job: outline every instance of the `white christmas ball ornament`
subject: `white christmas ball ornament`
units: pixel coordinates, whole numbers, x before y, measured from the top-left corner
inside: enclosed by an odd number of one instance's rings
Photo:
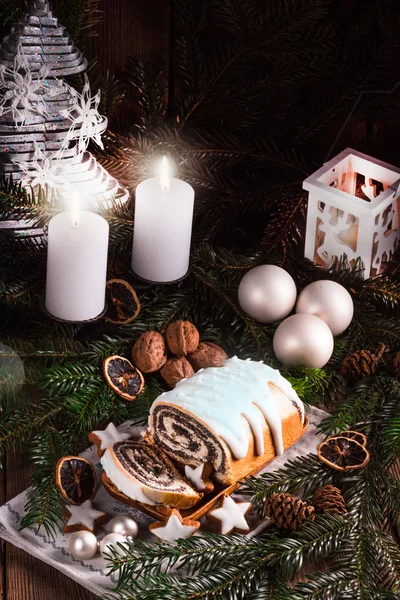
[[[313,282],[303,289],[298,298],[296,309],[296,313],[305,313],[315,315],[324,321],[330,328],[334,336],[341,334],[350,324],[354,313],[354,305],[350,294],[343,286],[333,281],[327,280],[323,280]]]
[[[116,545],[119,543],[126,543],[127,541],[125,537],[119,533],[110,533],[105,536],[100,542],[100,552],[103,558],[106,558],[106,554],[109,555],[111,554],[111,546],[118,554],[122,556],[124,554],[123,549]]]
[[[271,323],[282,319],[288,315],[292,310],[296,301],[297,291],[295,283],[290,274],[280,267],[273,265],[260,265],[250,270],[242,279],[239,285],[238,293],[238,297],[241,308],[249,315],[256,320],[263,323]]]
[[[129,536],[133,538],[137,537],[138,531],[138,526],[135,520],[131,516],[124,514],[115,516],[111,521],[109,528],[110,532],[120,534],[123,536]]]
[[[90,531],[83,530],[71,534],[69,542],[69,549],[72,555],[76,558],[82,560],[87,560],[92,558],[97,553],[98,547],[98,542],[96,536]]]
[[[297,314],[289,317],[282,322],[277,329],[274,336],[273,343],[274,352],[278,360],[286,365],[297,366],[305,366],[311,368],[322,368],[329,360],[332,354],[334,346],[334,342],[331,330],[324,321],[313,315],[309,314]]]

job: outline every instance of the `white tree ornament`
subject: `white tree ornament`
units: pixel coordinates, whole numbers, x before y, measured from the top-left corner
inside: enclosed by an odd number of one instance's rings
[[[361,258],[365,278],[373,277],[382,273],[385,264],[397,247],[399,236],[400,169],[348,148],[327,163],[303,182],[303,188],[309,192],[305,251],[305,257],[322,266],[329,267],[344,257],[348,266],[353,266]]]
[[[17,163],[23,173],[22,183],[26,186],[28,185],[32,187],[40,186],[45,189],[47,187],[55,189],[63,188],[70,185],[67,172],[63,169],[60,161],[62,157],[62,152],[58,152],[51,156],[46,156],[39,146],[34,141],[34,155],[32,161],[26,162],[17,159],[13,162]]]
[[[34,78],[22,50],[20,45],[14,60],[14,65],[12,69],[7,68],[3,65],[0,65],[0,93],[1,97],[0,106],[0,116],[10,114],[18,130],[22,127],[31,114],[36,114],[47,116],[47,111],[45,97],[50,98],[62,93],[62,88],[58,85],[51,84],[50,80],[46,79],[50,69],[44,66],[36,73]]]
[[[65,77],[84,72],[87,67],[86,60],[52,10],[47,0],[33,0],[25,3],[27,8],[12,31],[0,41],[0,168],[7,176],[36,188],[40,185],[45,188],[47,198],[60,199],[64,190],[67,196],[72,188],[79,194],[81,203],[85,210],[95,210],[114,207],[115,200],[124,204],[129,198],[129,192],[118,183],[96,160],[88,151],[84,151],[91,138],[101,146],[101,135],[107,128],[107,119],[98,114],[100,93],[92,99],[87,79],[81,94],[65,82]],[[0,228],[19,235],[21,229],[30,235],[42,235],[43,231],[37,228],[33,221],[19,219],[17,214],[9,213],[7,220],[0,220]]]
[[[61,115],[70,120],[71,124],[65,140],[67,144],[72,140],[78,140],[78,151],[81,155],[85,150],[92,139],[100,148],[104,148],[101,136],[104,132],[107,126],[107,119],[99,114],[98,109],[101,94],[99,90],[95,96],[91,98],[91,92],[88,78],[85,74],[85,84],[81,94],[70,86],[69,90],[75,101],[69,108],[61,111]]]

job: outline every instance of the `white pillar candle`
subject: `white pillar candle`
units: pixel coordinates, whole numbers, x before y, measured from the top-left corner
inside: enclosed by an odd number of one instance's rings
[[[157,282],[170,282],[180,279],[187,273],[189,266],[190,249],[194,202],[194,190],[189,184],[179,179],[170,177],[164,170],[160,177],[156,177],[145,180],[139,184],[136,190],[135,218],[134,227],[132,259],[132,269],[140,277],[146,280]],[[163,158],[163,164],[165,170],[167,159]]]
[[[48,229],[48,248],[46,294],[45,305],[47,310],[56,317],[68,321],[85,321],[96,317],[103,311],[105,304],[105,296],[109,227],[107,221],[97,214],[86,211],[82,211],[75,215],[71,212],[64,212],[57,215],[50,221]]]

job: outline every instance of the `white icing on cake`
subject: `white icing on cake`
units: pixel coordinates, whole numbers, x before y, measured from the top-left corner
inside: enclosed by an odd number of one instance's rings
[[[143,489],[143,485],[139,483],[116,463],[109,449],[107,449],[101,459],[101,463],[105,472],[109,478],[115,485],[119,491],[123,493],[131,499],[150,505],[154,505],[157,504],[146,495]]]
[[[151,413],[158,403],[174,405],[187,411],[205,423],[214,433],[225,441],[237,459],[243,458],[247,455],[249,442],[248,431],[244,417],[249,423],[255,440],[256,450],[259,455],[264,454],[264,431],[266,421],[269,426],[277,455],[283,454],[282,420],[276,398],[268,384],[273,384],[291,401],[296,405],[304,423],[304,406],[292,386],[279,372],[261,362],[242,360],[235,357],[225,361],[222,367],[209,368],[197,373],[189,379],[180,381],[174,389],[164,394],[152,404]]]

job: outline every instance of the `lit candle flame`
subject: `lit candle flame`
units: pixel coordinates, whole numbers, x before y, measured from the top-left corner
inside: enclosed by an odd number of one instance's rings
[[[80,219],[79,194],[75,192],[72,192],[72,196],[69,200],[69,206],[70,208],[72,225],[75,227],[79,227]]]
[[[168,192],[170,188],[170,166],[168,160],[166,156],[164,156],[161,161],[160,182],[161,188],[164,193]]]

